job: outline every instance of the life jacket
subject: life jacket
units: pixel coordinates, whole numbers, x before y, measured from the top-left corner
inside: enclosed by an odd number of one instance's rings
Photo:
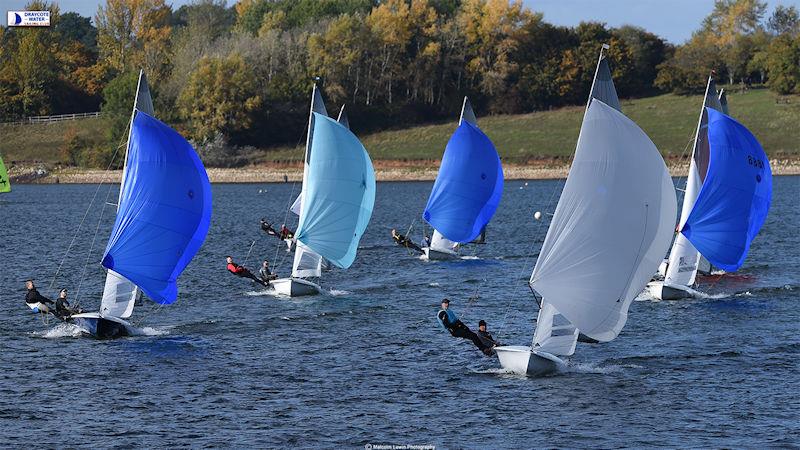
[[[443,321],[440,316],[443,311],[446,314],[448,323],[453,326],[458,319],[456,315],[453,311],[448,308],[447,310],[441,309],[437,315],[437,319],[442,326],[446,329],[450,329]]]

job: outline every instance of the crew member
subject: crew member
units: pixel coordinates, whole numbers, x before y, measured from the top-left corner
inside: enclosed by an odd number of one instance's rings
[[[492,352],[491,347],[486,346],[480,338],[458,319],[455,313],[449,309],[450,300],[446,298],[442,300],[441,309],[437,315],[437,317],[442,326],[449,331],[452,336],[471,340],[475,346],[487,356],[491,356]]]
[[[262,280],[253,274],[246,268],[235,263],[230,255],[226,257],[227,265],[227,270],[233,274],[237,276],[245,278],[249,278],[265,286],[269,284]]]
[[[487,330],[487,325],[484,320],[480,320],[478,325],[478,330],[477,334],[480,340],[483,342],[484,346],[488,347],[491,349],[501,344],[493,338],[491,334]],[[493,350],[490,351],[494,354]]]
[[[259,274],[262,281],[268,282],[278,278],[278,276],[272,272],[269,268],[269,260],[264,260],[260,269]]]
[[[35,312],[43,314],[52,313],[51,308],[47,305],[54,305],[53,301],[41,295],[35,287],[33,280],[26,280],[26,285],[27,291],[25,299],[28,306]]]

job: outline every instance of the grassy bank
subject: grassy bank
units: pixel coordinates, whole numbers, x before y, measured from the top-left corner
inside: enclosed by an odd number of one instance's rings
[[[493,141],[506,162],[522,163],[534,159],[569,157],[574,150],[584,107],[571,107],[527,114],[481,117],[481,111],[477,111],[480,125]],[[765,89],[756,89],[741,93],[729,90],[730,113],[752,130],[772,158],[787,157],[800,155],[800,148],[796,128],[800,120],[800,97],[780,97]],[[668,94],[659,96],[622,102],[623,111],[643,128],[665,155],[674,157],[681,155],[693,134],[702,100],[701,96],[679,96]],[[90,143],[101,143],[105,136],[105,124],[100,118],[50,124],[0,126],[0,153],[6,161],[27,161],[38,160],[53,164],[62,161],[61,150],[65,136],[71,128]],[[360,137],[374,160],[434,160],[439,159],[449,137],[455,127],[458,111],[453,111],[453,120],[446,123],[386,131]],[[254,164],[301,160],[303,152],[302,147],[259,150],[248,156]]]

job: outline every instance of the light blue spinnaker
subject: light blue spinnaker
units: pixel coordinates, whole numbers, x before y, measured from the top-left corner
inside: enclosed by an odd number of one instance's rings
[[[462,243],[470,242],[479,236],[494,214],[501,200],[503,185],[503,172],[499,156],[490,139],[475,125],[463,119],[446,146],[440,169],[422,217],[434,228],[449,240]]]
[[[710,152],[708,169],[706,177],[691,213],[681,231],[686,238],[714,265],[730,272],[739,269],[745,260],[752,241],[758,233],[766,218],[770,207],[772,190],[772,174],[768,159],[760,144],[748,129],[730,117],[707,106],[708,122],[708,135]]]
[[[348,268],[354,261],[359,241],[369,222],[374,207],[376,184],[373,166],[366,150],[356,136],[347,127],[324,115],[313,112],[311,146],[308,150],[307,158],[308,172],[306,177],[299,225],[295,235],[297,240],[340,268]]]
[[[212,207],[211,187],[203,164],[191,145],[173,129],[144,112],[137,111],[132,123],[127,161],[117,217],[102,262],[103,266],[120,274],[132,282],[157,303],[166,304],[174,302],[177,297],[177,279],[202,245],[209,228]]]

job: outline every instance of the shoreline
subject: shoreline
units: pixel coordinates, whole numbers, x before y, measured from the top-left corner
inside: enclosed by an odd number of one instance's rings
[[[89,184],[121,182],[121,170],[84,169],[72,167],[63,168],[59,167],[50,168],[44,164],[22,164],[9,167],[9,178],[13,184]],[[269,183],[296,182],[302,180],[303,168],[301,164],[270,163],[236,168],[208,168],[207,172],[212,183]],[[424,161],[391,161],[382,160],[374,162],[377,181],[434,181],[437,175],[440,161],[436,160]],[[530,160],[527,164],[507,164],[503,166],[505,180],[542,180],[566,178],[572,160],[554,159]],[[788,175],[800,175],[800,157],[770,159],[770,165],[775,176]],[[667,158],[667,165],[673,177],[685,177],[688,170],[688,163],[677,158]]]

